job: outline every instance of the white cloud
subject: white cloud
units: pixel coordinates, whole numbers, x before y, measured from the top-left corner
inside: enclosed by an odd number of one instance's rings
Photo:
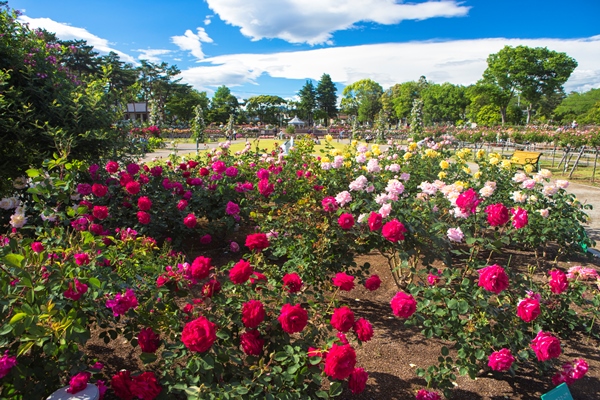
[[[162,61],[160,57],[157,56],[165,55],[171,53],[171,51],[170,50],[162,49],[137,49],[139,50],[134,50],[141,53],[138,57],[138,59],[142,60],[146,60],[151,62],[154,63],[159,63]]]
[[[506,45],[515,46],[546,47],[552,50],[566,53],[577,60],[579,65],[565,86],[566,91],[581,91],[600,87],[600,36],[581,39],[512,39],[496,38],[465,40],[393,43],[327,48],[301,51],[266,54],[232,54],[203,59],[203,65],[182,71],[182,79],[202,91],[222,85],[233,87],[245,84],[256,84],[258,78],[264,74],[274,78],[319,80],[323,73],[328,73],[334,82],[347,85],[361,79],[371,78],[386,88],[398,83],[416,80],[423,74],[430,81],[437,83],[450,82],[454,84],[470,85],[480,79],[487,65],[486,60],[489,54],[497,52]]]
[[[205,25],[210,25],[211,21],[212,22],[211,20],[213,16],[214,15],[207,15],[204,20],[205,21],[203,21]]]
[[[184,36],[175,36],[171,37],[172,42],[176,45],[182,50],[186,51],[190,51],[192,55],[200,60],[204,59],[204,53],[202,50],[202,42],[207,43],[212,43],[213,41],[202,27],[197,27],[197,34],[194,34],[190,29],[186,30]]]
[[[333,32],[353,28],[358,22],[371,22],[388,25],[397,24],[404,20],[422,20],[437,17],[451,17],[466,16],[470,7],[462,6],[460,1],[447,0],[405,4],[390,0],[265,0],[259,1],[237,0],[206,0],[209,6],[222,20],[231,25],[239,27],[242,34],[254,40],[266,38],[278,38],[293,43],[304,43],[313,44],[330,43]]]
[[[39,28],[44,29],[50,32],[54,32],[59,39],[64,40],[85,40],[87,44],[93,46],[95,50],[102,54],[106,54],[112,51],[119,55],[121,60],[128,63],[136,63],[136,59],[127,54],[113,48],[107,40],[99,37],[89,32],[85,28],[74,27],[64,23],[57,22],[48,18],[33,18],[23,15],[18,18],[19,22],[29,24],[30,28],[35,29]]]

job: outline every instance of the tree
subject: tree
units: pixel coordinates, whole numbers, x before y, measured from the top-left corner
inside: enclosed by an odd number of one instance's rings
[[[308,123],[308,125],[312,125],[313,119],[313,113],[316,107],[316,91],[311,81],[307,80],[305,84],[298,93],[300,100],[298,108],[300,118],[306,120]]]
[[[232,95],[230,90],[227,86],[223,85],[216,90],[213,96],[208,114],[208,121],[220,124],[226,124],[231,114],[236,115],[239,103],[236,97]]]
[[[206,126],[203,115],[203,109],[201,105],[197,105],[194,109],[194,118],[192,122],[191,128],[192,134],[191,138],[195,139],[196,145],[196,150],[198,154],[199,148],[199,143],[205,141],[205,136],[204,131]]]
[[[249,116],[258,118],[259,121],[266,124],[278,124],[278,117],[281,115],[280,106],[286,104],[286,100],[278,96],[270,95],[257,95],[259,96],[254,96],[246,100],[246,110]]]
[[[356,115],[361,122],[372,122],[382,106],[380,100],[383,93],[381,85],[370,79],[364,79],[353,83],[345,87],[343,93],[344,98],[341,103],[343,111],[350,115]]]
[[[328,74],[323,74],[317,85],[316,92],[316,97],[317,107],[320,117],[322,116],[325,121],[325,126],[329,125],[329,119],[336,117],[338,112],[337,105],[337,90],[335,85]]]
[[[538,104],[544,95],[548,96],[562,90],[562,86],[576,67],[578,62],[565,54],[549,50],[545,48],[532,48],[524,46],[518,46],[514,48],[506,45],[502,50],[489,56],[487,60],[488,66],[483,75],[483,84],[487,85],[493,104],[499,107],[503,123],[506,123],[506,112],[509,102],[516,94],[520,95],[522,100],[527,104],[527,124],[531,119],[532,111]]]
[[[418,82],[411,81],[400,84],[396,84],[390,88],[382,95],[381,100],[384,111],[390,118],[401,121],[407,121],[409,120],[414,100],[421,97],[421,92],[423,85]]]
[[[592,89],[584,93],[572,92],[555,108],[554,113],[556,120],[566,123],[575,120],[581,120],[583,115],[596,106],[600,101],[600,89]]]
[[[178,84],[175,88],[174,92],[165,105],[165,109],[170,123],[178,122],[187,125],[194,117],[194,110],[196,106],[200,105],[203,110],[208,109],[210,101],[206,92],[199,92],[186,84]]]
[[[161,121],[166,121],[165,106],[168,100],[175,90],[181,78],[173,80],[174,77],[180,74],[180,70],[175,66],[169,66],[165,61],[160,64],[155,64],[146,60],[141,60],[141,65],[138,69],[140,75],[139,82],[141,89],[140,97],[142,101],[151,102],[156,112],[157,119]]]
[[[466,95],[466,91],[465,87],[458,85],[454,85],[448,82],[441,84],[429,84],[425,89],[421,91],[421,97],[423,101],[423,116],[425,125],[429,125],[435,123],[448,123],[453,124],[460,120],[464,120],[465,116],[466,108],[469,104],[469,100]]]

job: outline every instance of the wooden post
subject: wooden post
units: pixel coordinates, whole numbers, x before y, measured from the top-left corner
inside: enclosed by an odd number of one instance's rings
[[[569,175],[569,179],[571,179],[572,175],[578,164],[585,150],[586,146],[582,146],[578,156],[571,170]]]
[[[594,165],[593,170],[592,177],[591,181],[594,182],[595,178],[595,174],[597,165],[598,155],[599,151],[597,147],[596,146],[595,153]]]

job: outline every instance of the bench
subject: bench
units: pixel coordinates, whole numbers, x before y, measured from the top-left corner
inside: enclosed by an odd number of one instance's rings
[[[527,151],[519,150],[515,150],[510,158],[514,164],[516,164],[524,166],[528,164],[533,165],[536,169],[536,171],[539,171],[539,161],[542,153],[538,152]]]

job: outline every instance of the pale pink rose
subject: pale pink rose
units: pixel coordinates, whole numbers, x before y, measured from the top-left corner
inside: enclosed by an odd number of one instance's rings
[[[515,175],[512,179],[514,182],[521,183],[528,179],[527,175],[526,174],[522,172],[519,172],[515,174]]]
[[[555,183],[556,186],[562,189],[566,189],[569,185],[569,181],[563,180],[556,180]]]
[[[539,214],[544,218],[548,218],[549,214],[549,209],[541,209],[537,211],[539,212]]]
[[[349,189],[352,191],[362,191],[365,187],[368,182],[367,178],[365,176],[361,175],[349,184]]]
[[[552,196],[557,193],[559,189],[557,186],[553,185],[548,185],[543,188],[542,193],[546,196]]]
[[[539,171],[538,175],[545,179],[547,179],[551,178],[552,174],[553,173],[549,170],[547,169],[543,169]]]
[[[387,218],[389,215],[392,209],[392,205],[388,203],[389,204],[385,204],[379,209],[378,213],[382,215],[383,218]]]
[[[521,187],[527,189],[532,189],[535,187],[536,183],[537,182],[533,179],[528,179],[523,182],[522,183]]]
[[[479,194],[483,197],[485,198],[489,197],[493,194],[495,190],[493,187],[489,186],[486,185],[486,186],[479,190]]]
[[[388,170],[396,173],[400,171],[401,167],[399,164],[394,163],[387,166],[386,165],[386,170]],[[391,157],[394,159],[398,156],[396,155],[398,154],[394,154],[395,157]]]
[[[459,226],[458,228],[452,228],[448,229],[447,234],[447,236],[451,241],[456,242],[461,242],[465,236]]]
[[[372,193],[375,189],[374,185],[370,185],[364,190],[368,193]]]
[[[511,198],[514,202],[519,203],[523,203],[527,201],[528,196],[524,193],[520,191],[515,191],[514,193],[513,191]]]
[[[360,164],[365,163],[367,159],[367,158],[364,154],[360,153],[355,157],[355,161]]]
[[[438,190],[438,188],[433,184],[426,181],[424,181],[417,187],[420,189],[421,189],[423,193],[430,195],[434,195]]]
[[[390,199],[389,195],[385,193],[380,193],[382,194],[378,194],[375,199],[375,202],[380,205],[386,204]]]
[[[410,179],[410,174],[408,173],[403,173],[400,175],[400,179],[406,182],[407,181]]]
[[[369,160],[367,164],[367,171],[371,173],[377,173],[381,172],[381,167],[380,167],[377,159],[373,159],[373,158]]]
[[[348,191],[345,191],[341,192],[335,197],[336,201],[339,205],[343,207],[345,205],[351,202],[352,201],[352,197],[350,193]]]

